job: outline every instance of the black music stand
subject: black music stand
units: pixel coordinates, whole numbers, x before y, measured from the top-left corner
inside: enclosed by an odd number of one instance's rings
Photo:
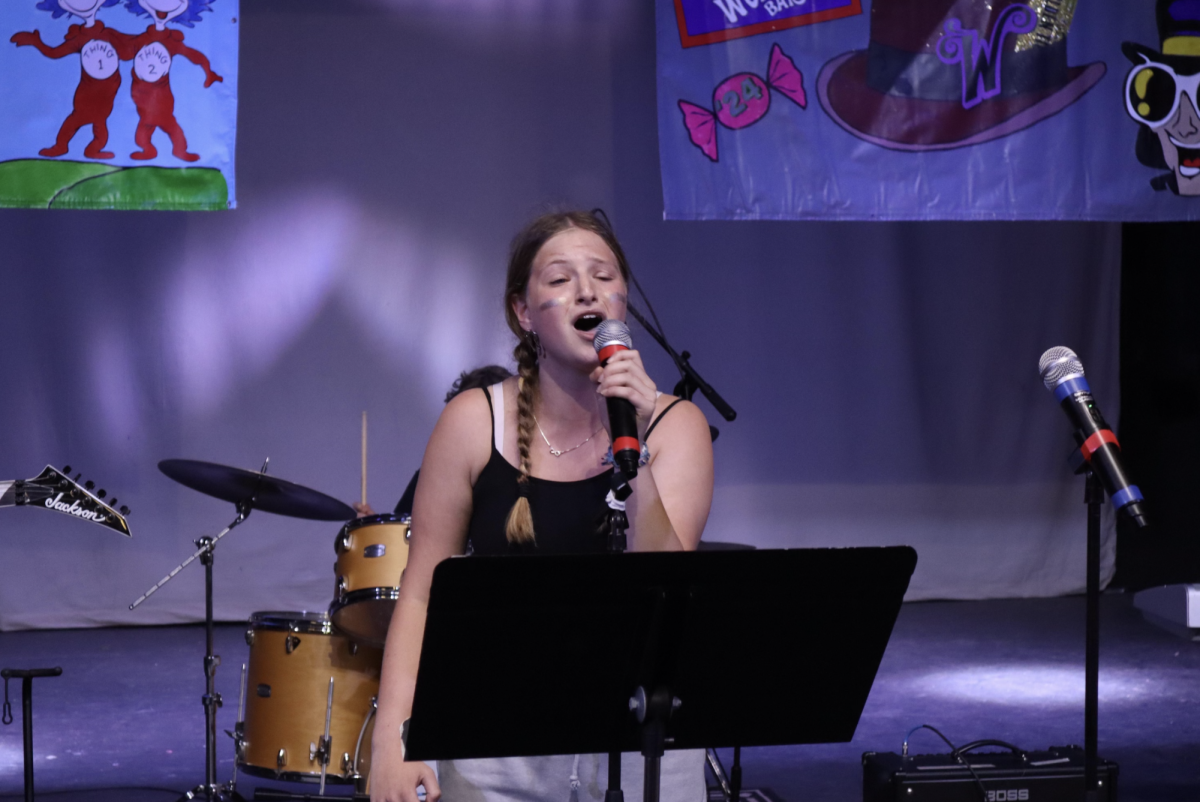
[[[916,552],[908,547],[561,556],[479,557],[446,560],[435,568],[407,743],[407,759],[423,760],[641,751],[646,757],[645,802],[658,799],[658,760],[664,749],[844,742],[852,739],[916,563]],[[710,645],[714,633],[724,636],[731,647],[714,653]],[[642,722],[630,707],[640,698]]]

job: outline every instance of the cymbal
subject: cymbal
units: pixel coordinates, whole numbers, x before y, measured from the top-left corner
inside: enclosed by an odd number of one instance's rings
[[[171,459],[158,462],[159,470],[173,480],[189,488],[219,499],[235,503],[250,502],[252,508],[285,516],[316,520],[341,521],[353,519],[356,513],[350,506],[330,496],[294,483],[257,472],[198,460]]]

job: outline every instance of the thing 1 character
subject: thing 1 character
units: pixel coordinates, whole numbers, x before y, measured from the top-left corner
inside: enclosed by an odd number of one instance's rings
[[[204,69],[206,77],[204,87],[224,79],[212,70],[208,58],[202,53],[185,45],[183,31],[166,28],[168,21],[193,28],[203,11],[211,11],[211,0],[125,0],[127,10],[140,16],[150,16],[153,22],[146,30],[131,40],[133,71],[131,93],[139,118],[134,140],[140,150],[131,154],[131,159],[148,160],[157,157],[157,151],[151,140],[156,128],[164,131],[171,139],[173,156],[191,163],[199,159],[199,155],[188,152],[186,137],[174,114],[175,99],[171,89],[169,76],[174,56],[182,56]]]
[[[18,46],[34,46],[47,58],[58,59],[78,53],[81,64],[81,76],[73,98],[73,109],[61,125],[55,144],[39,151],[42,156],[55,157],[67,154],[71,140],[82,126],[92,125],[92,141],[84,148],[84,156],[93,159],[111,159],[115,154],[104,150],[109,135],[107,125],[121,81],[119,61],[131,58],[130,36],[106,27],[96,16],[101,7],[117,5],[121,0],[40,0],[35,8],[50,12],[55,19],[67,13],[82,20],[82,24],[71,24],[63,42],[54,48],[44,44],[38,30],[15,33],[10,40]]]

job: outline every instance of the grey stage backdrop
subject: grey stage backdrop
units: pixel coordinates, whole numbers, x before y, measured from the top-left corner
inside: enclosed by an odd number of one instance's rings
[[[523,221],[552,201],[607,208],[672,340],[741,413],[735,424],[719,424],[717,493],[705,538],[769,547],[909,543],[921,554],[909,599],[1045,595],[1079,591],[1085,570],[1082,489],[1066,468],[1067,426],[1035,374],[1038,355],[1048,346],[1068,343],[1080,353],[1110,419],[1116,420],[1119,229],[1097,224],[662,223],[655,123],[653,9],[635,0],[460,0],[244,0],[238,165],[241,209],[227,214],[0,211],[3,307],[0,317],[0,479],[33,476],[46,462],[76,466],[133,507],[131,541],[62,516],[26,508],[0,510],[0,628],[191,622],[202,617],[202,572],[194,565],[132,614],[125,606],[192,551],[191,541],[228,523],[234,508],[171,484],[154,466],[162,458],[196,458],[256,469],[269,455],[272,473],[352,501],[358,493],[360,412],[370,412],[370,501],[389,508],[417,465],[447,386],[461,368],[509,358],[499,299],[507,240]],[[237,620],[256,610],[324,609],[332,594],[335,525],[255,514],[219,546],[216,561],[217,617]],[[670,365],[634,330],[663,389],[675,382]]]

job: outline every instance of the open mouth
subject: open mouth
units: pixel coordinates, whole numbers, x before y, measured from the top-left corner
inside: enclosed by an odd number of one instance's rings
[[[574,322],[574,326],[577,330],[586,332],[594,330],[602,321],[603,317],[597,313],[590,313],[581,316]]]
[[[159,20],[166,20],[168,17],[168,12],[164,11],[155,11],[156,15]]]
[[[1192,148],[1178,147],[1179,171],[1182,176],[1190,178],[1200,175],[1200,147],[1196,148]]]

